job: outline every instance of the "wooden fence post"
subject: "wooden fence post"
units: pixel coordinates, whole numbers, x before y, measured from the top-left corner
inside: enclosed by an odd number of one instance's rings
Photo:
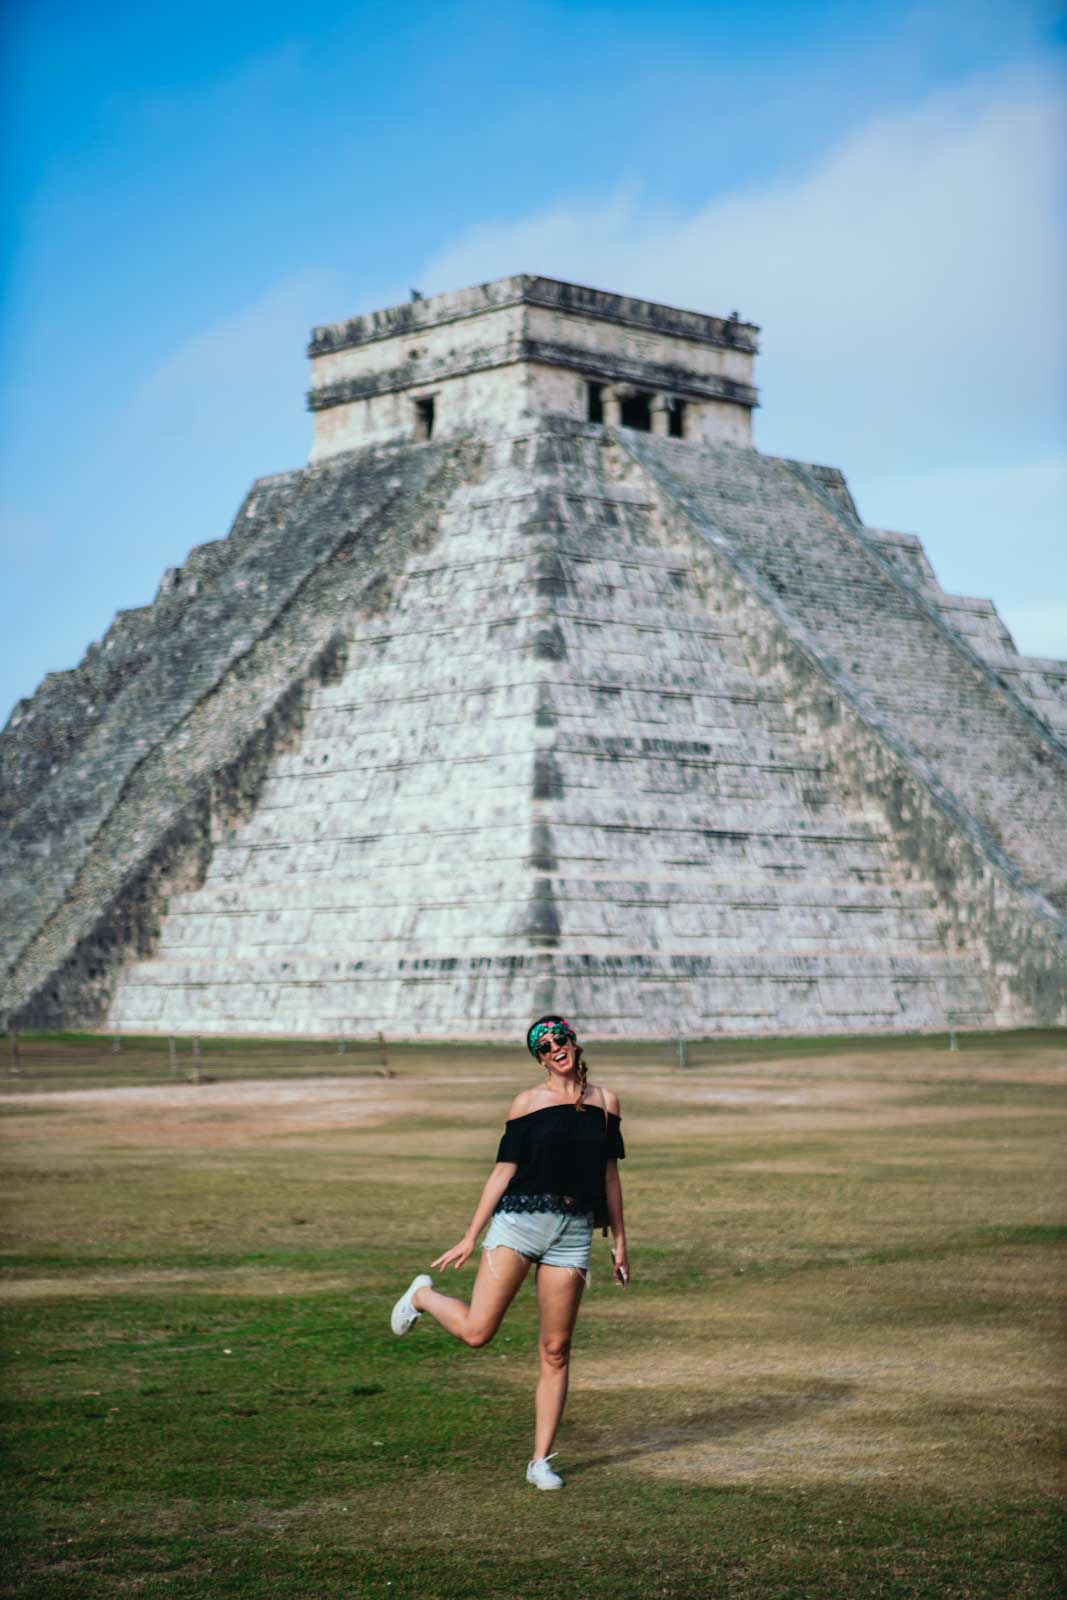
[[[194,1037],[193,1044],[193,1057],[192,1080],[196,1084],[200,1084],[201,1050],[201,1041],[199,1037]]]
[[[379,1030],[378,1037],[382,1074],[382,1076],[391,1077],[392,1073],[389,1066],[388,1053],[384,1033]]]
[[[677,1042],[677,1066],[679,1070],[686,1070],[688,1060],[687,1047],[687,1042],[685,1038],[679,1038]]]
[[[21,1061],[19,1048],[17,1031],[13,1030],[11,1034],[11,1074],[16,1075],[21,1075]]]
[[[177,1067],[176,1044],[174,1037],[168,1037],[168,1053],[171,1075],[173,1077],[177,1076],[178,1067]]]

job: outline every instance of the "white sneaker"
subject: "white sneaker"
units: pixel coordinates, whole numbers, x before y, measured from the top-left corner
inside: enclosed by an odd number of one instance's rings
[[[549,1462],[559,1452],[553,1452],[550,1456],[534,1459],[528,1465],[526,1474],[527,1482],[533,1485],[540,1490],[554,1490],[561,1489],[564,1485],[564,1480],[550,1467]]]
[[[390,1321],[392,1332],[399,1336],[407,1333],[422,1313],[413,1306],[412,1297],[419,1288],[432,1286],[432,1278],[426,1273],[416,1276],[405,1292],[396,1303],[392,1311]]]

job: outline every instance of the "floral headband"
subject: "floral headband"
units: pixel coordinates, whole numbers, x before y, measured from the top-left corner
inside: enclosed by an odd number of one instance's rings
[[[536,1024],[529,1031],[527,1037],[528,1048],[536,1060],[538,1056],[538,1046],[545,1035],[550,1034],[556,1044],[568,1043],[577,1045],[577,1038],[574,1029],[562,1018],[554,1018]]]

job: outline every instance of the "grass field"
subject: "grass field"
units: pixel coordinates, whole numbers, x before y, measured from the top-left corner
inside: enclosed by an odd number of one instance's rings
[[[527,1285],[492,1346],[470,1352],[424,1318],[403,1341],[388,1334],[388,1308],[411,1276],[464,1231],[512,1094],[534,1071],[520,1048],[390,1048],[391,1079],[357,1058],[284,1060],[258,1078],[219,1071],[211,1083],[164,1082],[155,1045],[124,1040],[121,1061],[87,1063],[85,1041],[24,1041],[21,1076],[4,1081],[5,1596],[86,1600],[107,1596],[276,1597],[280,1600],[621,1600],[621,1596],[758,1600],[1050,1597],[1062,1593],[1062,1411],[1067,1037],[1059,1033],[928,1041],[714,1045],[675,1072],[665,1045],[590,1048],[592,1075],[620,1091],[629,1156],[623,1169],[634,1280],[626,1292],[611,1286],[602,1239],[578,1327],[570,1404],[558,1444],[566,1491],[538,1496],[522,1479],[531,1441],[537,1326]]]

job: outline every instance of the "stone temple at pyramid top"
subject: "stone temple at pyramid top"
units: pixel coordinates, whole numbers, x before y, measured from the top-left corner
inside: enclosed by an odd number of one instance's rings
[[[388,308],[314,329],[311,340],[312,384],[307,401],[315,419],[311,462],[370,444],[444,436],[471,429],[512,428],[533,418],[549,416],[627,427],[699,443],[752,444],[751,415],[759,400],[752,379],[759,329],[734,314],[724,318],[537,276],[518,275]]]

